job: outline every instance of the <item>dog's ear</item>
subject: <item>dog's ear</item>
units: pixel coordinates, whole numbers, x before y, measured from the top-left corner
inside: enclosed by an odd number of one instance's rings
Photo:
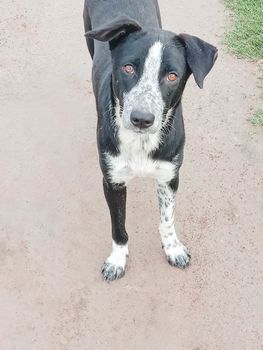
[[[203,88],[203,83],[204,79],[209,72],[213,66],[217,57],[217,48],[206,42],[202,40],[197,37],[186,34],[179,34],[179,38],[183,43],[185,47],[186,51],[186,58],[188,65],[194,76],[194,78],[199,88]]]
[[[111,48],[115,46],[119,39],[128,35],[133,32],[138,31],[142,29],[140,25],[134,20],[130,18],[125,16],[121,16],[114,21],[110,23],[109,23],[102,27],[95,30],[92,30],[85,33],[85,36],[104,42],[107,41],[109,42]]]

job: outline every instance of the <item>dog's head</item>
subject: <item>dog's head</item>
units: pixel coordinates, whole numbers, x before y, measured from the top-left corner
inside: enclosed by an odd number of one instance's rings
[[[186,34],[177,35],[173,33],[159,29],[143,30],[137,22],[126,17],[122,17],[98,30],[91,31],[85,34],[94,39],[102,41],[108,41],[112,56],[113,71],[112,78],[114,94],[117,106],[117,117],[119,125],[136,132],[144,132],[155,133],[163,126],[172,115],[172,111],[181,98],[188,77],[192,72],[198,86],[202,89],[204,79],[213,66],[217,56],[217,49],[199,38]]]

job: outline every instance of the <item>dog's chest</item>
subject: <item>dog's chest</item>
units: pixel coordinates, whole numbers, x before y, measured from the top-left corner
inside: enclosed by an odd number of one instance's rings
[[[120,152],[116,157],[109,154],[106,155],[108,167],[108,172],[112,182],[117,183],[126,183],[134,177],[151,177],[156,179],[160,182],[169,182],[175,175],[175,163],[165,161],[152,159],[150,155],[151,151],[155,149],[159,143],[159,139],[158,135],[138,135],[131,132],[125,132],[120,135]]]

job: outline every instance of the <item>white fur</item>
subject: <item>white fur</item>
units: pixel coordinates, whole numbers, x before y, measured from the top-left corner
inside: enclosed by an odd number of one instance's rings
[[[169,182],[174,177],[175,171],[175,164],[166,161],[156,160],[152,160],[149,156],[150,151],[156,148],[156,146],[159,142],[158,135],[152,134],[138,135],[131,131],[128,130],[121,134],[120,154],[117,156],[113,156],[108,153],[106,154],[106,158],[108,165],[110,178],[113,183],[123,183],[127,184],[134,176],[145,177],[151,177],[157,179],[161,182]]]
[[[122,115],[120,115],[120,107],[117,99],[115,111],[116,115],[116,124],[118,125],[119,147],[119,155],[115,157],[108,153],[105,156],[109,170],[109,175],[113,183],[128,183],[134,176],[145,177],[152,177],[161,182],[168,182],[175,176],[175,164],[165,161],[150,159],[149,154],[159,147],[160,141],[160,131],[164,106],[158,80],[162,57],[163,46],[161,42],[155,42],[149,50],[145,63],[144,70],[141,78],[134,88],[124,96],[124,103]],[[133,109],[146,110],[155,115],[155,121],[153,126],[144,133],[136,133],[131,127],[130,118],[130,114]]]
[[[160,216],[160,224],[159,229],[163,246],[166,252],[172,245],[176,245],[179,241],[176,235],[174,225],[174,220],[175,198],[175,193],[165,184],[158,184],[157,190],[159,202]]]
[[[121,128],[123,127],[133,129],[134,128],[130,120],[131,111],[136,110],[152,113],[155,117],[154,124],[148,129],[147,133],[155,133],[161,127],[162,117],[164,109],[164,103],[159,84],[159,73],[162,61],[163,49],[163,44],[157,40],[150,48],[146,57],[142,76],[136,85],[128,92],[124,94],[124,98],[122,116],[118,115],[116,121]]]
[[[107,258],[106,263],[109,263],[113,265],[117,268],[121,268],[125,271],[126,259],[128,255],[128,243],[124,245],[119,245],[112,241],[112,250],[111,255]]]
[[[160,214],[160,223],[159,228],[162,244],[166,255],[171,263],[176,264],[179,257],[183,258],[184,264],[188,263],[190,259],[187,250],[177,237],[174,225],[175,196],[175,192],[171,190],[167,184],[160,184],[159,182],[157,189],[159,202]]]

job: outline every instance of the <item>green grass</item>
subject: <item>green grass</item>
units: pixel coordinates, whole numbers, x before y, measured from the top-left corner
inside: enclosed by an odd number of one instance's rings
[[[226,35],[226,43],[230,50],[240,58],[244,58],[260,60],[263,59],[263,0],[225,0],[225,4],[231,11],[233,18],[232,25]],[[263,108],[258,108],[249,120],[255,126],[263,126]]]
[[[257,110],[252,116],[250,120],[253,125],[256,126],[263,126],[263,108],[262,110],[261,108]]]
[[[225,0],[226,5],[231,11],[233,15],[233,24],[229,31],[226,35],[226,43],[232,51],[234,53],[239,57],[257,59],[263,59],[263,0]]]

